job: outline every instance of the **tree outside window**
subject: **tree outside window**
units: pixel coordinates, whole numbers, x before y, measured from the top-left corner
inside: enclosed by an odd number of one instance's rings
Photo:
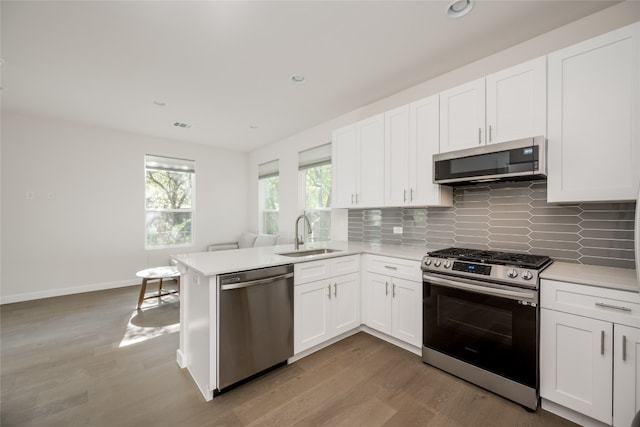
[[[325,144],[299,153],[298,161],[301,179],[301,200],[304,202],[302,208],[310,221],[313,233],[310,240],[313,241],[323,241],[330,240],[331,232],[332,167],[331,164],[331,144]]]
[[[270,162],[262,164],[258,166],[259,190],[259,198],[260,232],[267,234],[275,235],[279,234],[279,208],[280,196],[279,186],[280,182],[279,177],[279,161],[275,160]]]
[[[145,231],[147,248],[159,248],[191,245],[193,241],[193,193],[195,169],[193,161],[146,155],[145,169],[145,192],[146,224]]]

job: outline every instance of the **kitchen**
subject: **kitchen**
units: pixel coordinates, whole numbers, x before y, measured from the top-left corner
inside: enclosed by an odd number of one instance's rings
[[[247,172],[245,177],[241,177],[240,188],[244,184],[249,190],[248,200],[240,202],[242,208],[245,203],[249,212],[257,212],[257,188],[249,184],[257,180],[257,165],[276,158],[280,159],[280,174],[283,187],[281,191],[282,196],[281,205],[281,229],[292,230],[295,217],[298,213],[295,186],[297,182],[297,157],[299,151],[327,142],[327,136],[334,130],[350,124],[384,112],[393,108],[406,104],[468,81],[474,80],[480,76],[488,75],[531,58],[535,58],[587,38],[624,26],[624,23],[631,23],[637,21],[637,15],[629,16],[629,9],[635,12],[634,5],[627,4],[619,8],[616,13],[610,10],[604,14],[600,28],[594,28],[591,21],[587,20],[577,24],[565,30],[566,34],[575,31],[581,32],[581,37],[571,42],[573,35],[558,39],[558,34],[563,34],[562,31],[548,35],[539,39],[530,41],[516,49],[502,53],[462,68],[456,73],[448,74],[441,78],[431,80],[410,90],[406,91],[372,104],[333,121],[311,129],[300,134],[267,147],[256,150],[249,154],[249,166],[241,166],[242,162],[238,160],[237,164]],[[332,234],[339,240],[344,240],[348,235],[349,241],[357,239],[357,231],[353,231],[352,218],[357,227],[357,215],[361,215],[364,221],[369,212],[350,209],[348,210],[336,209],[333,213],[333,221]],[[39,128],[43,131],[57,129],[58,133],[65,130],[57,123],[39,123],[31,118],[18,116],[13,121],[9,121],[10,131],[9,136],[15,135],[17,129],[22,131],[26,128]],[[435,218],[439,215],[452,215],[439,208],[433,210],[427,209],[426,213],[421,213],[428,217]],[[250,229],[257,229],[257,215],[245,215]],[[611,208],[612,211],[622,210],[628,212],[633,209],[627,205]],[[373,212],[373,215],[384,217],[394,214],[386,209],[379,213]],[[57,249],[45,238],[42,242],[48,251]],[[13,260],[17,260],[21,266],[28,267],[9,250],[8,256]],[[78,268],[97,270],[101,264],[96,262],[94,266],[78,266]],[[406,216],[402,213],[400,223],[393,225],[400,227],[409,227],[409,224],[403,224]],[[220,175],[210,179],[223,179],[224,173],[211,171],[205,173]],[[161,253],[151,255],[143,255],[143,264],[145,263],[144,257],[154,257],[161,258]],[[223,166],[221,162],[213,165],[212,169],[219,168]],[[428,231],[430,233],[440,233],[444,231],[435,229]],[[397,241],[399,236],[391,234],[391,240]],[[132,271],[136,270],[135,264],[127,267]],[[114,276],[113,281],[119,280],[124,281],[121,277]],[[456,203],[454,216],[458,214],[458,204]],[[3,278],[3,283],[16,281]],[[608,20],[613,13],[617,20]],[[35,131],[23,131],[26,136]],[[432,221],[427,221],[427,226],[436,224]],[[114,162],[118,162],[117,158],[108,157]],[[8,267],[3,264],[3,275]],[[195,153],[199,149],[194,147],[190,149]],[[51,232],[47,230],[38,230],[46,234]],[[41,279],[46,280],[47,276],[42,273]],[[140,254],[135,254],[136,259],[140,260]],[[150,141],[142,141],[142,144],[150,144]],[[3,239],[7,228],[3,227]],[[56,266],[52,264],[52,271],[56,271]],[[403,234],[400,240],[409,237]],[[432,236],[436,239],[448,237]],[[624,262],[625,258],[621,257],[619,262]],[[3,161],[7,161],[5,156],[3,151]],[[7,252],[3,249],[3,259]],[[214,216],[220,213],[211,211]],[[3,164],[3,175],[5,172],[5,164]],[[229,165],[228,169],[233,169],[233,165]],[[105,135],[105,143],[109,143],[106,140],[108,135]],[[381,235],[387,230],[380,230]],[[21,140],[29,139],[22,136]],[[10,268],[9,273],[16,269]],[[427,240],[433,238],[428,235]],[[413,221],[407,218],[408,223]],[[133,235],[139,232],[134,230]],[[8,180],[3,179],[3,184]],[[41,203],[39,198],[35,199]],[[233,236],[222,236],[228,238]],[[141,265],[138,260],[137,265]],[[11,275],[10,279],[15,276]],[[302,140],[306,142],[298,142]]]

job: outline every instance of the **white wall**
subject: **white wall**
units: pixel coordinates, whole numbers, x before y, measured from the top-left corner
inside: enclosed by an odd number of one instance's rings
[[[546,54],[589,38],[640,20],[640,1],[628,1],[602,11],[465,66],[343,115],[280,141],[275,142],[252,152],[249,159],[250,206],[250,223],[253,230],[258,228],[257,164],[280,158],[281,199],[280,204],[280,226],[281,234],[286,233],[293,234],[294,221],[299,212],[299,193],[297,187],[297,152],[331,141],[332,130],[351,123],[412,102],[500,70]],[[347,210],[334,209],[332,217],[332,237],[337,240],[347,240]]]
[[[4,303],[120,286],[137,284],[136,271],[152,266],[168,264],[170,253],[203,250],[208,243],[234,240],[248,225],[248,154],[188,143],[126,133],[92,126],[2,112],[1,181],[2,230],[0,302]],[[192,159],[196,161],[195,240],[193,247],[170,250],[144,250],[144,157],[145,153]],[[26,192],[35,192],[35,200],[26,200]]]

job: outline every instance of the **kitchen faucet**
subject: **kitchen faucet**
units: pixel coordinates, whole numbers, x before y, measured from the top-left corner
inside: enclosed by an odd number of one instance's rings
[[[312,230],[310,222],[307,216],[303,213],[303,214],[299,215],[296,220],[295,223],[295,237],[294,246],[295,250],[299,249],[300,244],[304,244],[304,241],[300,238],[299,233],[299,223],[300,219],[304,218],[308,230],[307,234],[311,235],[312,234]]]

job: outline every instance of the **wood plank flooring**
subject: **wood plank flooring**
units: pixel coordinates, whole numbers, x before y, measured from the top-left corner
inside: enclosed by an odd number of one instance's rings
[[[360,333],[207,402],[203,399],[186,370],[181,370],[175,362],[178,339],[179,302],[174,296],[166,297],[160,305],[156,299],[145,300],[142,313],[136,313],[138,286],[1,306],[0,421],[1,426],[307,426],[570,426],[575,425],[541,409],[529,414],[520,406],[422,363],[419,357],[364,333]]]

